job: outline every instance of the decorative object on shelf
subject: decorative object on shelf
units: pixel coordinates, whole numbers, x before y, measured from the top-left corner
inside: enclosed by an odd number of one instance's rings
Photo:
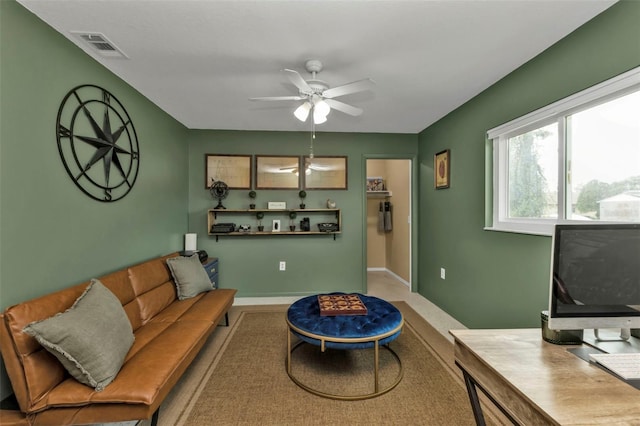
[[[252,163],[251,165],[252,156],[248,155],[231,155],[221,154],[219,155],[205,154],[205,165],[206,169],[205,178],[205,188],[209,188],[214,181],[225,181],[230,189],[250,189],[252,180]]]
[[[304,219],[300,221],[300,230],[304,232],[309,232],[311,229],[309,217],[305,217]]]
[[[264,230],[264,226],[262,224],[262,220],[264,217],[264,212],[257,212],[256,215],[256,217],[258,221],[258,231],[261,232]]]
[[[243,224],[245,225],[240,225],[238,228],[238,232],[245,233],[246,233],[250,232],[251,228],[251,226],[247,224]]]
[[[280,232],[281,230],[281,221],[278,219],[274,219],[272,222],[272,232]]]
[[[229,192],[229,188],[225,182],[221,181],[213,181],[210,188],[210,192],[213,198],[218,200],[218,204],[213,209],[226,209],[222,203],[222,200],[226,198]]]
[[[285,210],[286,208],[286,202],[268,202],[268,209],[271,210]]]
[[[306,205],[305,206],[304,199],[305,199],[307,195],[306,191],[302,190],[298,193],[301,202],[300,203],[300,209],[305,209]]]
[[[82,85],[74,88],[65,96],[59,108],[56,123],[56,135],[59,151],[64,167],[76,186],[89,197],[102,202],[111,202],[121,199],[129,193],[135,184],[139,169],[140,153],[136,132],[132,121],[123,105],[109,91],[94,85]],[[95,166],[100,162],[102,166]]]
[[[300,175],[295,173],[299,170],[300,164],[300,157],[292,156],[264,156],[256,155],[256,189],[296,189],[300,188]]]
[[[434,185],[435,189],[442,189],[449,188],[450,184],[450,150],[447,149],[439,152],[434,155]]]
[[[303,159],[304,163],[313,172],[304,176],[304,189],[322,189],[345,190],[348,188],[347,181],[347,156],[319,156],[309,157],[305,156]]]
[[[367,177],[367,189],[366,187],[367,192],[376,192],[383,191],[387,188],[385,188],[384,179],[381,177]]]
[[[214,233],[228,233],[235,232],[236,230],[236,223],[227,222],[225,223],[216,223],[211,226],[211,232]]]
[[[323,223],[318,223],[318,228],[320,232],[335,232],[339,231],[339,226],[337,223],[329,222],[325,222]]]
[[[254,201],[257,196],[257,195],[256,191],[252,190],[248,193],[250,199],[252,200],[251,204],[250,205],[250,209],[255,209],[256,205]]]
[[[328,199],[327,198],[326,206],[327,204],[327,208],[332,209],[336,208],[336,202],[334,200]]]
[[[290,225],[289,227],[291,232],[295,231],[296,226],[295,225],[295,220],[297,216],[297,213],[294,211],[290,211],[289,214],[290,221]]]

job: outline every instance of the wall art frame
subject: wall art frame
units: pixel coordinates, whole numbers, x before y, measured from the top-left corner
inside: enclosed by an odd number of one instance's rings
[[[252,155],[212,154],[205,154],[205,188],[209,189],[214,181],[223,181],[231,189],[251,189],[253,177],[252,159]]]
[[[298,172],[300,168],[300,157],[296,156],[268,155],[255,155],[255,169],[256,189],[299,189],[301,180]]]
[[[375,176],[377,177],[367,177],[366,180],[367,180],[367,184],[366,188],[367,192],[381,192],[385,190],[385,187],[384,178],[380,176]]]
[[[446,149],[435,154],[434,157],[434,189],[445,189],[450,187],[450,150]]]
[[[303,175],[304,183],[303,187],[307,190],[348,190],[348,156],[304,156],[303,161],[305,172]]]

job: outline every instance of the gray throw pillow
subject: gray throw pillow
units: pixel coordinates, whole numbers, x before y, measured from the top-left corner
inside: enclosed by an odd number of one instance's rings
[[[75,379],[100,391],[114,379],[121,368],[125,358],[134,341],[134,336],[130,322],[120,302],[115,295],[98,280],[92,280],[83,293],[68,310],[47,319],[34,322],[25,327],[23,331],[32,336],[47,350],[55,356]]]
[[[195,296],[203,292],[209,291],[214,289],[208,276],[197,255],[193,255],[189,257],[180,256],[167,259],[167,263],[170,269],[176,285],[177,293],[179,300],[184,300]]]

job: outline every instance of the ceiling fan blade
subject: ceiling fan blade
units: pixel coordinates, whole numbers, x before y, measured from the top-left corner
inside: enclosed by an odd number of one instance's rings
[[[254,101],[297,101],[306,99],[300,96],[274,96],[272,97],[259,97],[249,98],[249,100]]]
[[[312,95],[313,94],[313,90],[302,77],[297,71],[289,69],[284,69],[284,72],[286,72],[288,77],[293,84],[298,88],[301,93]]]
[[[353,93],[364,91],[371,89],[376,83],[371,79],[367,78],[325,90],[321,95],[325,98],[332,98],[341,96]]]
[[[359,116],[363,113],[362,109],[355,107],[333,99],[325,99],[325,101],[331,108],[350,115],[355,116]]]

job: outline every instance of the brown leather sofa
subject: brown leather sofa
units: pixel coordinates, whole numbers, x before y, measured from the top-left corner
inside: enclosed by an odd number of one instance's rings
[[[64,425],[115,422],[152,418],[152,423],[156,423],[159,406],[190,364],[223,317],[228,320],[227,313],[233,303],[236,289],[216,289],[182,301],[177,299],[175,285],[165,259],[178,255],[174,253],[123,269],[100,278],[101,282],[114,293],[121,303],[132,325],[135,340],[118,375],[104,390],[98,392],[72,378],[55,357],[45,350],[35,339],[22,331],[29,323],[50,317],[69,308],[85,289],[88,282],[9,307],[0,317],[0,347],[6,368],[21,412],[3,411],[0,415],[1,424]]]

